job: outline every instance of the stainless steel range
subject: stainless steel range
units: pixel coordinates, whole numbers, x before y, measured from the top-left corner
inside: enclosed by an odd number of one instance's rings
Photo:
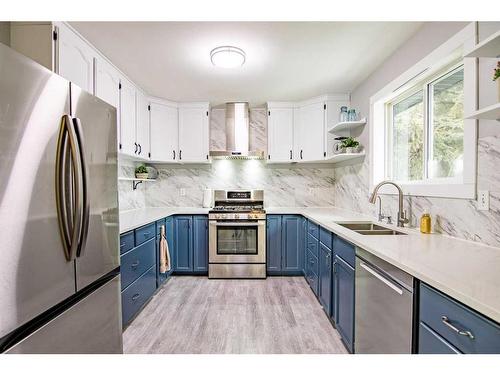
[[[264,198],[264,190],[214,190],[214,209],[209,212],[209,278],[266,278],[266,214],[263,206]]]

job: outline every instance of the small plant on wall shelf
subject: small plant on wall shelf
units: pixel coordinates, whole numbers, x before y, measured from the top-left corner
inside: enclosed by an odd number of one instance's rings
[[[135,174],[136,178],[143,179],[147,179],[149,174],[148,175],[148,171],[145,165],[143,164],[142,164],[135,168]]]
[[[496,81],[497,83],[497,90],[498,100],[500,103],[500,61],[498,61],[497,64],[496,68],[494,68],[493,81]]]
[[[343,140],[342,141],[342,145],[341,147],[346,150],[344,151],[347,153],[354,153],[358,152],[358,150],[359,142],[355,139],[353,137],[349,137]]]

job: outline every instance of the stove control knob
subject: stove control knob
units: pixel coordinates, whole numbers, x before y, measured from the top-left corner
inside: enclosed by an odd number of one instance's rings
[[[234,218],[237,219],[239,219],[240,214],[239,216],[239,214],[234,214]]]
[[[221,218],[224,219],[226,218],[226,214],[221,214]]]

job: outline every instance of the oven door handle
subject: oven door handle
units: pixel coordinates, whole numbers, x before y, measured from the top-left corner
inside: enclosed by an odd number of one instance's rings
[[[211,225],[220,226],[232,226],[230,227],[238,226],[249,227],[247,226],[265,225],[265,220],[260,220],[262,221],[254,222],[210,222]]]

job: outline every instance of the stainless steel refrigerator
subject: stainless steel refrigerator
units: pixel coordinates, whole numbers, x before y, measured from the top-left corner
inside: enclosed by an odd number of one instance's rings
[[[13,353],[122,353],[119,263],[119,246],[117,169],[116,109],[31,60],[0,43],[0,352]]]

